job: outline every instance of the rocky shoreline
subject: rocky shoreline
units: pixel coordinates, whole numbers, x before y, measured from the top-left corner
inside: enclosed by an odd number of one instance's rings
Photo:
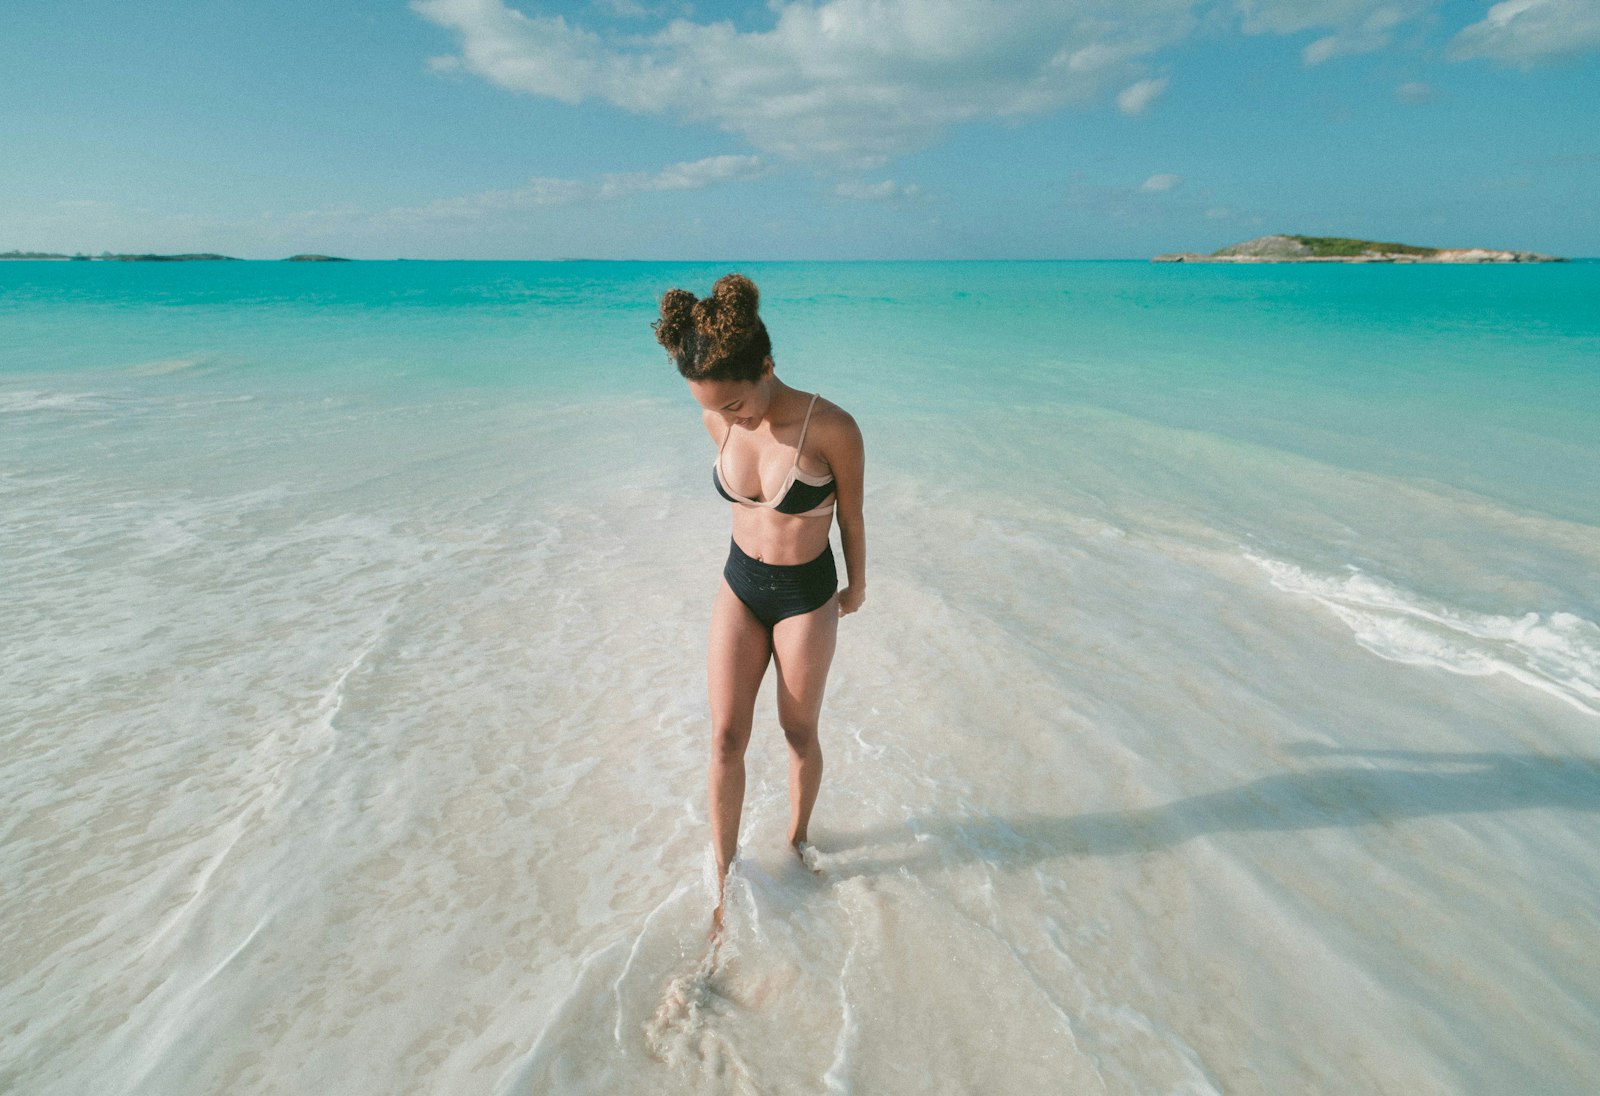
[[[1189,252],[1171,253],[1152,257],[1151,262],[1225,263],[1271,263],[1294,262],[1329,263],[1438,263],[1461,264],[1563,262],[1568,260],[1532,252],[1478,248],[1431,248],[1344,238],[1268,235],[1226,247],[1208,255]]]

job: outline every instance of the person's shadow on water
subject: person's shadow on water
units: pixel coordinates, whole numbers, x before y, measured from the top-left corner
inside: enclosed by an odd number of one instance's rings
[[[1436,815],[1539,809],[1600,812],[1600,757],[1498,753],[1434,753],[1398,750],[1356,750],[1304,744],[1287,748],[1300,756],[1353,757],[1383,763],[1382,767],[1346,766],[1273,774],[1230,789],[1188,797],[1155,807],[1062,815],[1028,815],[937,820],[914,818],[905,825],[826,837],[826,851],[846,855],[836,869],[845,875],[931,868],[958,860],[980,860],[1000,867],[1062,858],[1155,852],[1207,834],[1365,826]]]

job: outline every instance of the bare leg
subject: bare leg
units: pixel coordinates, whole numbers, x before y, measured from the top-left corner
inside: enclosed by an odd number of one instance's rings
[[[823,758],[817,731],[827,676],[835,650],[838,624],[837,596],[815,611],[781,621],[773,628],[773,651],[778,669],[778,716],[790,749],[789,781],[790,803],[789,841],[797,850],[806,841],[810,817],[821,785]]]
[[[736,853],[745,786],[744,754],[751,734],[755,698],[772,653],[769,633],[723,581],[714,600],[708,646],[708,688],[712,725],[712,742],[709,777],[709,811],[718,882],[717,904],[713,917],[713,933],[721,928],[723,886],[728,869]]]

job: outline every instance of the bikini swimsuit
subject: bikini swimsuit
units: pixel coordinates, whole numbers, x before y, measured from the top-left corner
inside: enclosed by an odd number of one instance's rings
[[[722,468],[722,453],[733,431],[731,427],[725,437],[714,464],[713,481],[718,493],[727,501],[751,507],[766,507],[788,515],[807,517],[829,515],[835,509],[833,476],[812,477],[799,469],[799,459],[812,410],[820,394],[814,394],[806,414],[799,440],[795,449],[795,458],[785,482],[772,500],[762,502],[739,495],[727,487]]]
[[[812,612],[825,604],[837,591],[837,573],[831,543],[812,561],[795,565],[769,564],[750,556],[730,539],[730,552],[723,574],[733,592],[769,631],[776,623],[791,616]],[[814,517],[831,516],[836,506],[834,477],[812,477],[799,469],[799,460],[811,414],[819,394],[813,394],[795,450],[794,461],[782,487],[771,500],[760,501],[739,495],[727,486],[722,472],[722,452],[732,434],[731,426],[713,465],[713,483],[722,498],[742,506],[768,508],[791,516]]]
[[[730,538],[730,551],[723,574],[731,590],[769,632],[780,620],[814,611],[827,603],[836,593],[838,580],[831,544],[811,562],[795,565],[773,565],[750,557]]]

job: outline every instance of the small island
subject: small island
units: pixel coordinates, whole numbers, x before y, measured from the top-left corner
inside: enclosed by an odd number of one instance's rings
[[[95,255],[81,253],[71,254],[13,250],[0,253],[0,260],[53,261],[141,262],[242,261],[235,257],[212,253],[158,254],[154,253],[115,253],[105,252]],[[347,262],[353,260],[318,254],[296,254],[281,261],[302,262]]]
[[[211,261],[240,261],[233,257],[212,253],[161,254],[147,253],[136,254],[103,252],[97,255],[78,253],[70,255],[64,254],[13,250],[0,253],[0,260],[67,261],[164,262]]]
[[[1267,235],[1222,248],[1208,255],[1187,252],[1157,255],[1151,262],[1251,263],[1306,262],[1372,263],[1501,263],[1564,262],[1568,260],[1532,252],[1474,248],[1437,248],[1346,238],[1291,235]]]

